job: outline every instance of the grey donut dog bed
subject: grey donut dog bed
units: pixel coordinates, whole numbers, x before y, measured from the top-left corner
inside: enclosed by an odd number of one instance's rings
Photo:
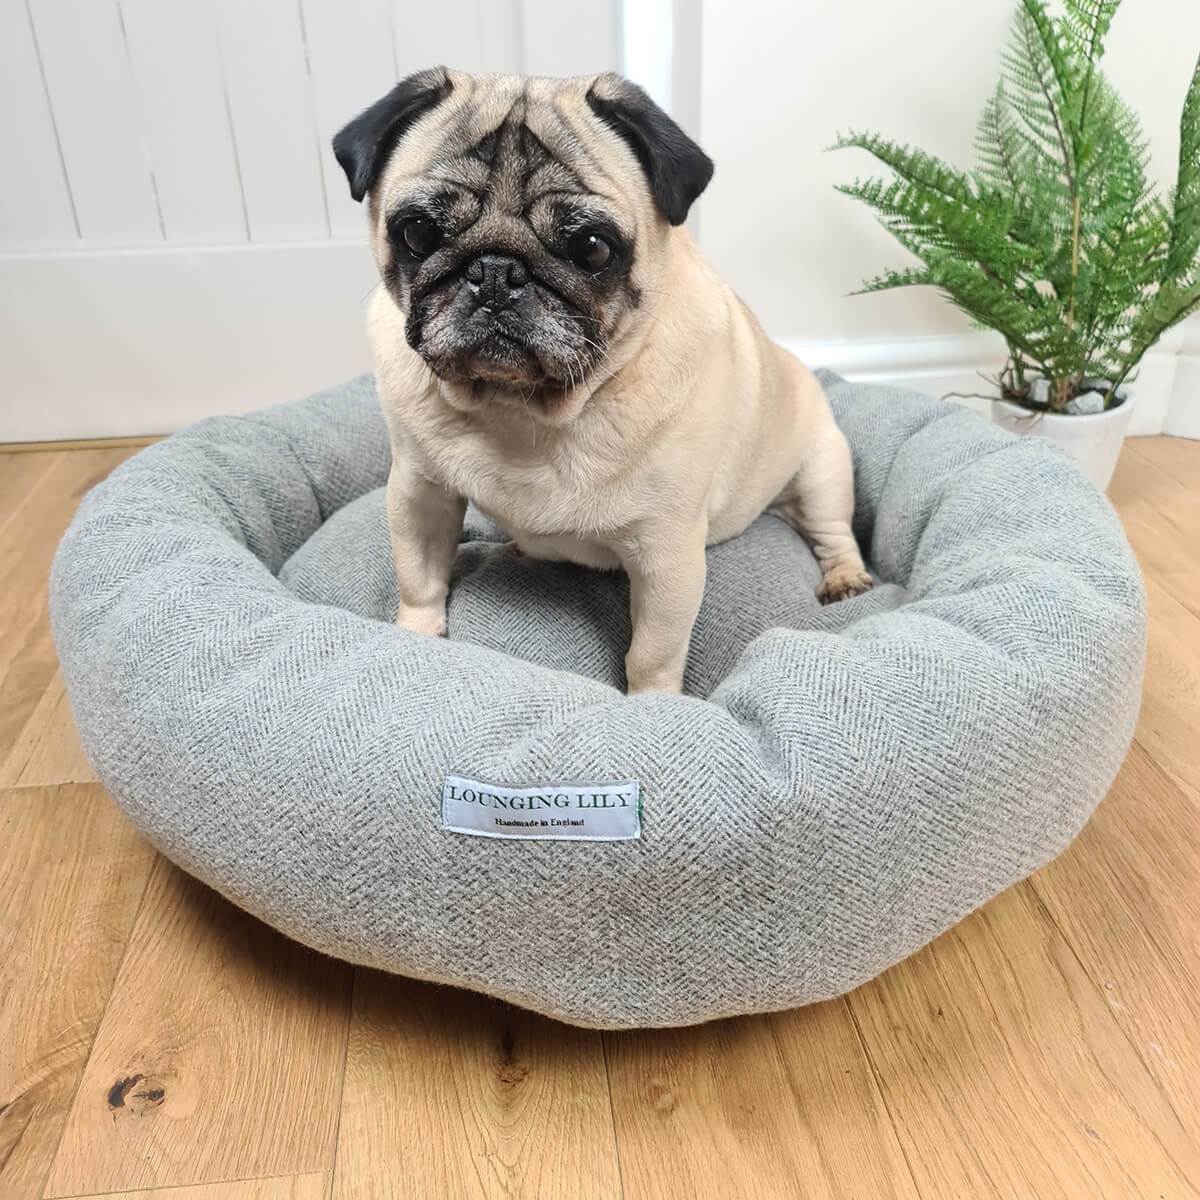
[[[855,457],[858,535],[880,584],[872,593],[822,610],[813,596],[818,571],[804,544],[779,520],[765,515],[742,536],[710,550],[708,583],[681,697],[622,695],[622,657],[629,631],[624,577],[522,559],[482,517],[469,516],[457,567],[446,640],[422,638],[388,623],[395,597],[381,495],[390,455],[372,384],[365,379],[248,417],[210,419],[136,455],[86,498],[58,553],[51,583],[54,634],[83,743],[102,780],[138,828],[167,855],[246,910],[322,952],[403,974],[476,989],[573,1023],[602,1027],[675,1025],[829,999],[871,978],[1064,849],[1108,788],[1128,747],[1139,705],[1145,622],[1141,577],[1111,507],[1058,451],[1036,439],[1014,439],[964,410],[896,389],[852,384],[822,376]],[[442,827],[447,775],[499,786],[639,785],[641,836],[615,841],[477,838]]]

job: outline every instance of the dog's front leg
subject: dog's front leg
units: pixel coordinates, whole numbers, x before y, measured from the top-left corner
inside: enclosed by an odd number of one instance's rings
[[[408,463],[397,457],[390,472],[387,489],[387,511],[399,596],[396,624],[416,632],[440,637],[446,633],[446,607],[451,571],[455,558],[466,505],[464,498],[425,478]]]
[[[691,635],[703,595],[706,568],[705,547],[707,524],[702,520],[682,532],[675,528],[655,530],[618,551],[630,580],[632,636],[626,659],[627,691],[632,694],[645,692],[680,693]]]

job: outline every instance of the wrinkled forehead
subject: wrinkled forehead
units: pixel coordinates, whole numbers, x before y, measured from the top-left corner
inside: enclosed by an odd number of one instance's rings
[[[586,98],[590,77],[563,80],[494,75],[469,75],[451,72],[453,90],[445,102],[429,113],[397,148],[389,162],[379,200],[385,213],[418,194],[448,188],[471,192],[484,206],[520,216],[536,201],[553,197],[568,205],[594,201],[632,222],[641,185],[631,155],[591,110]]]

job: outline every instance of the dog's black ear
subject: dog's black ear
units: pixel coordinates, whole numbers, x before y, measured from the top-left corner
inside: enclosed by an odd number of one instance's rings
[[[401,81],[386,95],[350,122],[334,136],[332,144],[335,156],[347,176],[353,200],[361,201],[384,167],[392,149],[403,134],[418,118],[441,103],[452,92],[452,84],[444,66],[417,72]]]
[[[674,226],[683,223],[691,206],[709,183],[714,167],[711,159],[650,97],[641,87],[613,72],[597,76],[587,94],[587,102],[595,115],[626,141],[639,161],[647,177],[652,194],[663,216]]]

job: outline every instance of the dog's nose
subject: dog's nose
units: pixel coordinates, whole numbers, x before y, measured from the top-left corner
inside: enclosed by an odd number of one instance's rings
[[[521,260],[513,256],[489,253],[481,255],[470,262],[465,270],[465,277],[472,290],[477,306],[495,311],[511,307],[528,281],[528,270]]]

